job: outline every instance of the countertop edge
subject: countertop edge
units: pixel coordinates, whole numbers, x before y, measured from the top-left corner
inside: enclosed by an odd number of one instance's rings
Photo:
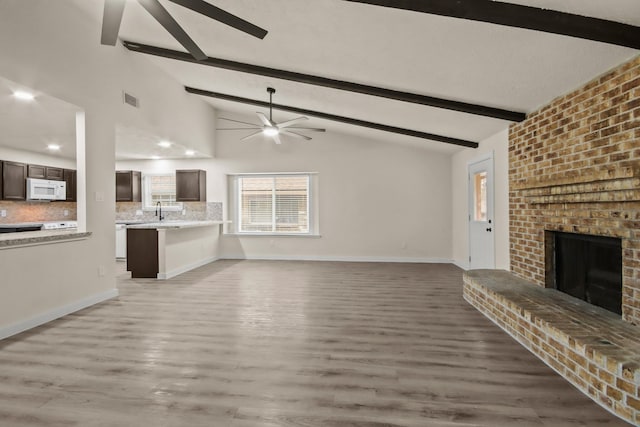
[[[183,222],[177,222],[155,223],[132,224],[125,227],[128,229],[157,229],[157,230],[193,228],[220,225],[231,223],[231,221],[187,221]]]
[[[53,231],[32,231],[34,232],[14,233],[10,234],[20,234],[20,237],[11,236],[11,238],[0,239],[0,250],[20,247],[40,245],[52,243],[60,243],[69,241],[82,240],[86,239],[92,235],[92,232],[75,232]]]

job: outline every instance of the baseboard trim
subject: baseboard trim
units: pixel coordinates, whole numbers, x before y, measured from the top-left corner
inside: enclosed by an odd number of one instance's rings
[[[467,271],[469,270],[469,264],[467,263],[461,262],[455,261],[457,260],[452,260],[451,262],[462,270]]]
[[[163,280],[167,280],[177,276],[181,274],[191,270],[205,265],[218,260],[221,258],[215,257],[210,257],[203,260],[190,264],[181,267],[164,273],[157,273],[157,279]]]
[[[67,315],[118,296],[118,290],[114,288],[104,292],[99,293],[48,311],[5,327],[0,327],[0,340],[20,333],[44,324]]]
[[[423,258],[401,257],[379,257],[357,256],[316,256],[302,255],[296,256],[266,255],[252,256],[233,254],[224,256],[219,259],[232,260],[266,260],[289,261],[322,261],[345,262],[371,262],[394,263],[441,263],[450,264],[454,262],[451,259],[443,258]]]

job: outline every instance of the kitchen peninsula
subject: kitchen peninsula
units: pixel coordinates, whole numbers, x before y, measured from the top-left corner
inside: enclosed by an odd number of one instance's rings
[[[220,233],[220,225],[226,221],[164,221],[160,222],[127,225],[127,271],[131,272],[131,278],[146,278],[169,279],[178,275],[216,260],[217,256],[217,246]]]

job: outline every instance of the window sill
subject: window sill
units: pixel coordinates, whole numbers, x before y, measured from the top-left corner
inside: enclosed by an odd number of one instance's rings
[[[162,211],[167,212],[180,212],[184,209],[183,207],[169,206],[162,206]],[[155,207],[143,207],[142,210],[146,212],[155,212],[157,208]]]

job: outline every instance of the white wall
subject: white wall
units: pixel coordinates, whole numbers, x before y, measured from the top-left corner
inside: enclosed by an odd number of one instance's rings
[[[0,288],[0,332],[9,325],[24,324],[48,311],[52,312],[96,295],[106,295],[115,288],[114,242],[115,194],[114,174],[115,154],[115,125],[119,123],[157,129],[178,141],[189,139],[200,152],[213,152],[215,135],[212,126],[212,110],[208,105],[191,95],[144,57],[127,52],[122,46],[100,46],[100,19],[104,2],[32,0],[3,0],[0,4],[0,76],[81,107],[86,112],[86,148],[78,150],[79,207],[86,205],[86,228],[94,234],[89,239],[74,243],[45,245],[35,248],[7,249],[0,251],[0,270],[4,276]],[[135,109],[122,104],[122,92],[125,88],[141,98],[141,109]],[[46,261],[33,266],[26,262],[32,254]],[[85,215],[79,211],[79,217],[84,221]],[[98,274],[103,266],[105,274]],[[40,295],[49,296],[44,301]],[[26,267],[30,274],[23,274]]]
[[[469,247],[468,226],[469,205],[468,200],[468,164],[492,151],[494,155],[494,212],[495,260],[497,269],[509,269],[509,216],[508,193],[508,128],[480,142],[478,149],[466,149],[455,154],[452,158],[451,176],[452,182],[452,250],[454,263],[463,268],[468,268]]]
[[[71,159],[38,153],[0,146],[0,159],[25,163],[32,164],[69,169],[76,169],[76,163],[75,159]]]
[[[217,139],[217,158],[209,160],[118,162],[116,168],[139,170],[143,172],[169,171],[181,168],[201,168],[207,170],[207,185],[208,201],[222,201],[227,208],[226,174],[258,172],[317,172],[319,176],[319,193],[320,237],[224,236],[221,240],[223,257],[243,258],[292,259],[386,260],[395,261],[449,261],[451,257],[451,212],[452,200],[450,156],[425,150],[419,147],[367,140],[337,133],[313,134],[313,141],[286,140],[279,146],[270,141],[258,139],[240,143],[240,133],[220,132]]]

